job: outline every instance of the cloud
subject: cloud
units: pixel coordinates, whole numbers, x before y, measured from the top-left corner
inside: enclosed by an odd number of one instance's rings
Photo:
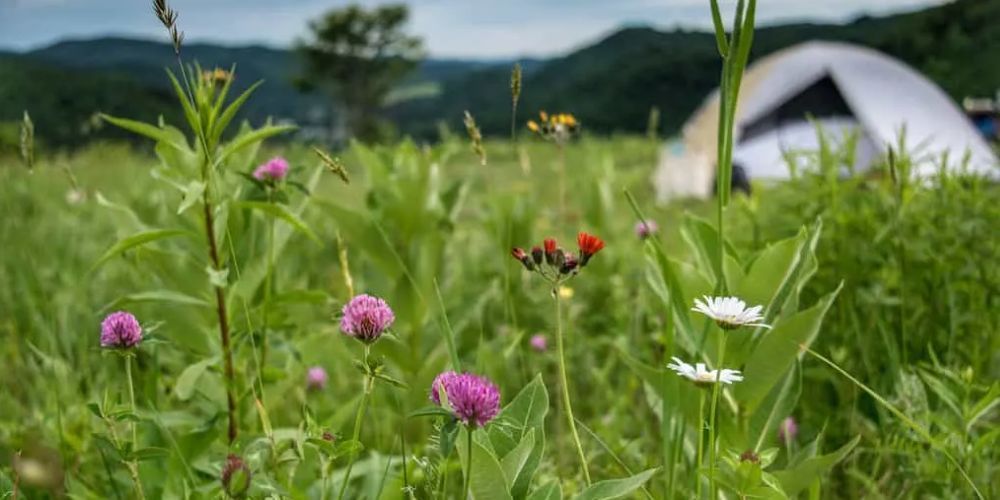
[[[517,55],[551,55],[566,51],[625,24],[638,24],[669,28],[677,26],[708,28],[711,24],[706,0],[509,0],[498,2],[479,0],[411,0],[411,31],[424,36],[430,53],[437,56],[472,57],[507,57]],[[25,48],[50,43],[58,39],[91,37],[111,34],[163,38],[162,29],[152,16],[149,3],[142,0],[0,0],[0,47]],[[327,0],[174,0],[170,3],[180,14],[179,24],[189,40],[206,40],[233,43],[261,43],[286,46],[305,33],[306,22],[330,8],[344,3]],[[797,20],[844,21],[865,13],[877,14],[935,4],[943,0],[880,0],[877,6],[870,0],[759,0],[758,13],[761,24]],[[721,0],[722,7],[727,13],[733,10],[736,0]],[[372,6],[383,2],[376,0],[359,0],[361,4]]]

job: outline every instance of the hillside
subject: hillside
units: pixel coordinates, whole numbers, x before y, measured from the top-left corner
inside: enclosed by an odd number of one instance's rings
[[[626,28],[569,55],[551,61],[525,79],[521,118],[539,109],[572,111],[582,120],[588,130],[604,134],[615,131],[644,132],[650,107],[657,106],[661,111],[661,133],[673,134],[718,83],[720,64],[712,34],[680,30],[663,32],[648,28]],[[932,78],[957,100],[969,95],[992,95],[1000,85],[1000,66],[980,63],[984,54],[1000,53],[1000,26],[993,21],[1000,18],[1000,0],[961,0],[947,5],[913,13],[877,18],[862,18],[845,25],[797,24],[759,28],[751,57],[758,58],[803,41],[818,39],[851,42],[874,47],[904,60]],[[446,83],[438,97],[406,102],[392,108],[389,112],[402,128],[422,137],[433,134],[438,119],[459,128],[462,110],[471,110],[486,134],[507,134],[510,118],[506,68],[492,68],[463,75]]]

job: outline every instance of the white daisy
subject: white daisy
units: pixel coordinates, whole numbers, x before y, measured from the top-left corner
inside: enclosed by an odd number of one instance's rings
[[[699,385],[710,385],[718,381],[724,384],[730,384],[744,380],[742,374],[737,370],[728,369],[716,370],[707,370],[705,363],[698,363],[695,365],[688,364],[676,357],[672,357],[673,363],[666,365],[669,369]]]
[[[734,329],[744,326],[771,328],[770,326],[760,322],[765,318],[761,313],[763,307],[759,305],[747,308],[745,302],[736,297],[713,297],[705,296],[701,299],[695,299],[695,306],[692,310],[703,314],[714,320],[722,328],[728,330]]]

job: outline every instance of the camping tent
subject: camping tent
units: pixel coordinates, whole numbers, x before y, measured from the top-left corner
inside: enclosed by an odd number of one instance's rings
[[[888,147],[899,144],[901,132],[905,130],[905,145],[916,164],[915,175],[927,176],[937,171],[943,154],[948,152],[955,166],[967,153],[969,170],[993,176],[997,176],[996,157],[968,119],[943,91],[925,77],[901,62],[872,49],[842,43],[810,42],[780,51],[751,65],[744,76],[736,119],[734,161],[750,179],[781,179],[790,176],[789,163],[795,152],[819,150],[818,128],[823,130],[825,138],[835,144],[852,144],[855,149],[854,171],[862,171],[883,155]],[[716,90],[684,125],[681,141],[664,149],[654,180],[660,201],[685,196],[706,197],[712,194],[715,181],[716,147],[719,98]]]

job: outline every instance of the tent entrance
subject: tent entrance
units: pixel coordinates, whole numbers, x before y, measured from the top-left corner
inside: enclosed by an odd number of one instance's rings
[[[749,123],[742,125],[741,130],[740,141],[751,141],[755,138],[773,131],[790,123],[800,122],[809,117],[819,120],[831,118],[850,118],[856,120],[854,114],[832,78],[827,74],[801,92],[795,95],[763,116]]]

